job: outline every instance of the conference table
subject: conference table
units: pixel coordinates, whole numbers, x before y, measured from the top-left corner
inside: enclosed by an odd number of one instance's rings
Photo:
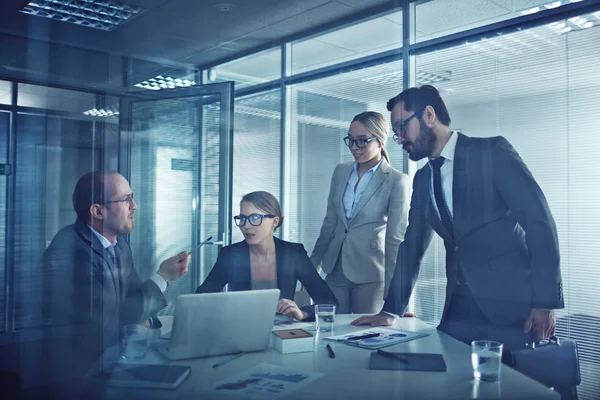
[[[470,347],[448,336],[416,318],[403,318],[396,321],[394,328],[427,333],[428,336],[386,348],[386,350],[398,352],[439,353],[443,355],[447,366],[447,372],[369,370],[369,350],[326,341],[315,330],[314,351],[301,353],[281,354],[272,347],[264,351],[245,354],[214,369],[213,364],[226,360],[232,356],[219,356],[170,362],[153,350],[147,353],[142,363],[186,365],[192,368],[191,374],[176,390],[140,389],[103,387],[102,398],[159,399],[209,399],[221,397],[211,389],[218,382],[246,371],[262,363],[323,375],[296,391],[285,395],[285,399],[443,399],[464,399],[487,398],[510,399],[560,399],[559,394],[507,366],[501,365],[501,378],[495,382],[479,382],[473,378]],[[349,325],[358,315],[336,315],[333,334],[338,335],[366,329]],[[330,358],[326,347],[326,343],[330,343],[337,357]],[[224,394],[223,398],[235,398]]]

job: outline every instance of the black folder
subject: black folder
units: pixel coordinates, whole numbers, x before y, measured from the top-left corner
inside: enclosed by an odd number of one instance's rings
[[[148,388],[175,389],[191,374],[191,367],[187,366],[173,365],[158,365],[124,364],[117,367],[107,378],[107,382],[109,386],[127,387]]]
[[[446,365],[443,356],[440,354],[418,353],[398,353],[385,351],[380,349],[376,352],[372,352],[370,355],[369,369],[376,370],[397,370],[420,371],[446,372]]]

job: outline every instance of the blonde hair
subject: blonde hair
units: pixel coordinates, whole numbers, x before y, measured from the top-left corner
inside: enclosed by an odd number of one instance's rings
[[[244,201],[252,203],[256,208],[263,210],[268,213],[279,217],[279,222],[276,228],[280,227],[283,221],[282,211],[279,203],[275,196],[265,191],[257,191],[246,194],[241,198],[240,204],[244,202]]]
[[[386,147],[387,139],[388,141],[389,130],[387,121],[382,114],[374,111],[366,111],[356,115],[351,122],[359,122],[370,132],[376,137],[381,146],[381,153],[388,163],[391,164]]]

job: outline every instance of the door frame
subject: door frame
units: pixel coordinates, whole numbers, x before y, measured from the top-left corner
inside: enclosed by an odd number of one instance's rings
[[[218,237],[213,237],[212,242],[216,245],[225,246],[230,244],[232,236],[230,226],[232,215],[233,153],[234,82],[224,82],[212,84],[199,85],[186,88],[182,88],[153,91],[148,90],[130,93],[120,97],[119,124],[119,139],[118,170],[128,181],[131,176],[131,170],[133,131],[133,104],[138,102],[155,101],[170,99],[183,99],[187,97],[204,97],[202,104],[209,104],[219,102],[219,174]],[[194,246],[205,239],[200,231],[201,224],[200,217],[200,212],[196,211],[194,215],[194,226],[198,227],[192,236]],[[203,110],[200,106],[198,112],[198,119],[200,122],[197,155],[202,156],[203,119]],[[194,195],[197,199],[197,204],[200,204],[201,185],[198,181]],[[192,271],[192,279],[199,280],[199,271]],[[201,177],[201,163],[198,163],[197,176]]]

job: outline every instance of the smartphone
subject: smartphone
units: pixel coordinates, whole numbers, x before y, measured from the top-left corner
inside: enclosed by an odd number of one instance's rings
[[[203,242],[202,242],[191,250],[187,252],[189,253],[187,254],[191,254],[195,251],[201,247],[205,244],[211,241],[212,240],[212,236],[208,238]]]

